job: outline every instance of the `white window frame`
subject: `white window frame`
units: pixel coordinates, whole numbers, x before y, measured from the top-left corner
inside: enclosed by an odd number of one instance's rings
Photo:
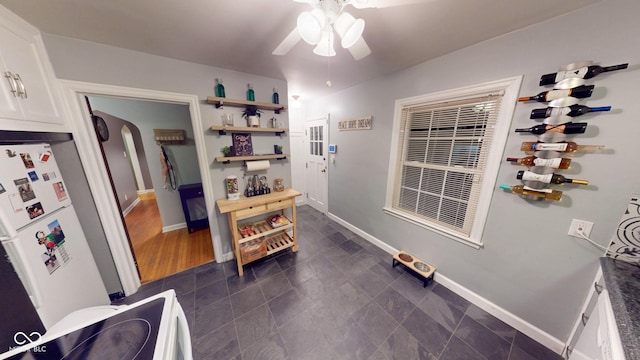
[[[522,76],[517,76],[500,80],[418,96],[396,100],[395,106],[387,185],[385,205],[383,210],[388,214],[433,231],[472,247],[479,248],[483,247],[482,235],[495,186],[499,168],[511,125],[516,103],[522,80]],[[491,156],[487,159],[485,170],[482,177],[478,202],[470,233],[466,235],[394,207],[394,192],[396,185],[397,171],[402,171],[398,167],[403,144],[399,144],[400,138],[402,112],[405,107],[428,105],[460,100],[481,96],[494,92],[504,92],[501,103],[490,149]]]

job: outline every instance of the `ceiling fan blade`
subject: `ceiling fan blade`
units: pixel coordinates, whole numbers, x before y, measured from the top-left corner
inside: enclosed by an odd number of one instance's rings
[[[352,46],[348,49],[351,54],[356,61],[361,59],[371,54],[371,51],[369,47],[365,41],[364,38],[360,37],[358,41]]]
[[[298,32],[296,27],[284,39],[276,48],[272,53],[274,55],[285,55],[302,39]]]
[[[351,0],[350,4],[356,8],[360,9],[367,8],[381,8],[397,6],[409,5],[414,4],[425,3],[433,0]]]

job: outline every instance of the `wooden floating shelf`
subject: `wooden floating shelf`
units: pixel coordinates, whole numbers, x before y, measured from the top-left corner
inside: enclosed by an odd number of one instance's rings
[[[210,128],[213,131],[217,131],[221,135],[226,135],[227,132],[258,132],[275,133],[276,136],[287,132],[289,130],[286,128],[271,128],[249,127],[241,127],[223,126],[215,125]]]
[[[265,110],[271,110],[278,114],[282,111],[286,110],[288,106],[281,104],[275,104],[262,102],[243,100],[224,98],[217,97],[213,96],[208,96],[206,102],[212,104],[219,108],[223,106],[244,107],[248,105],[254,105],[258,107],[258,109]]]
[[[233,161],[243,161],[262,160],[271,159],[280,160],[284,160],[288,158],[289,154],[266,154],[264,155],[242,156],[216,157],[215,160],[216,162],[223,163],[227,164]]]

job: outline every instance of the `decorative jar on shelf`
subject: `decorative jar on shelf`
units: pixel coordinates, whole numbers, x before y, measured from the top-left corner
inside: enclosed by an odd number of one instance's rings
[[[284,191],[283,179],[281,178],[276,178],[274,181],[274,191],[278,191],[279,192]]]
[[[240,196],[238,185],[238,180],[237,176],[233,175],[231,175],[226,177],[225,182],[227,190],[227,198],[230,200],[237,200],[241,197]]]

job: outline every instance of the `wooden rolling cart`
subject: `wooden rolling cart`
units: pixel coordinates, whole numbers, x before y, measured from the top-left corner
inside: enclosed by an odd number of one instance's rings
[[[264,195],[249,197],[241,196],[239,200],[220,199],[216,201],[219,211],[227,214],[229,227],[231,235],[231,241],[237,264],[239,276],[243,276],[243,265],[260,258],[286,249],[291,247],[295,253],[298,249],[296,226],[296,210],[295,197],[300,196],[301,192],[291,189],[286,189],[281,192],[274,192]],[[266,218],[256,222],[237,223],[242,220],[268,214],[280,214],[288,219],[288,223],[274,228]],[[258,247],[255,254],[244,253],[244,260],[241,247],[250,243],[255,245],[256,241],[264,247],[261,251]],[[238,227],[250,226],[251,232],[242,234]],[[287,214],[287,209],[290,209],[290,218]]]

